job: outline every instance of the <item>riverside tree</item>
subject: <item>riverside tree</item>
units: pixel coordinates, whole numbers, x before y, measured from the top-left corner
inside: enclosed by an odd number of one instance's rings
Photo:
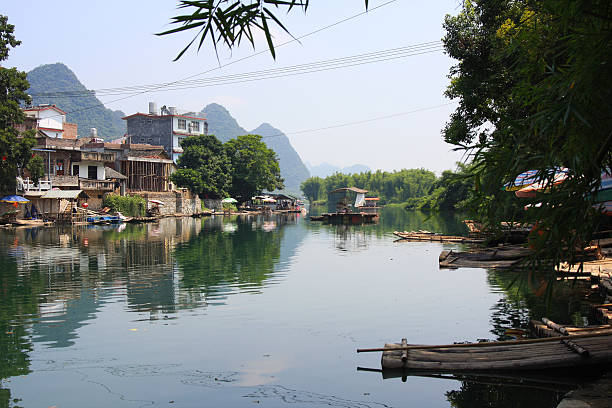
[[[177,186],[184,187],[204,198],[218,199],[227,196],[231,181],[231,164],[223,144],[213,135],[207,135],[203,134],[186,138],[180,142],[183,152],[177,162],[178,170],[172,174],[171,179]]]
[[[25,116],[20,107],[20,103],[30,103],[30,98],[26,92],[29,87],[26,73],[13,68],[0,67],[0,194],[14,194],[16,187],[16,178],[29,163],[32,157],[31,148],[35,145],[34,130],[26,131],[21,137],[14,126],[24,122]],[[14,26],[9,24],[6,16],[0,15],[0,63],[8,58],[10,49],[22,43],[13,36]],[[38,177],[43,172],[41,160],[36,160],[29,167]]]
[[[231,162],[232,170],[232,182],[229,191],[231,196],[236,199],[240,203],[250,200],[253,196],[260,194],[264,190],[272,191],[276,189],[282,189],[284,186],[280,171],[279,163],[276,154],[273,150],[268,148],[259,135],[244,135],[230,140],[225,143],[225,150]]]
[[[612,92],[612,9],[608,0],[550,0],[528,1],[501,0],[491,1],[478,0],[464,3],[463,10],[456,16],[447,16],[444,25],[447,32],[444,43],[447,54],[459,61],[450,72],[451,82],[446,93],[448,97],[459,101],[459,105],[444,129],[445,140],[471,153],[474,161],[472,168],[478,191],[478,210],[482,219],[492,227],[498,226],[500,221],[511,221],[520,217],[539,226],[542,237],[534,242],[541,258],[552,259],[555,264],[564,258],[574,262],[576,250],[588,244],[601,219],[601,213],[592,206],[598,201],[593,191],[601,186],[601,172],[609,172],[612,165],[612,109],[609,102]],[[533,169],[538,170],[547,192],[540,194],[530,202],[539,204],[525,213],[502,187],[513,181],[519,173]],[[567,179],[558,185],[553,184],[555,169],[568,168]]]

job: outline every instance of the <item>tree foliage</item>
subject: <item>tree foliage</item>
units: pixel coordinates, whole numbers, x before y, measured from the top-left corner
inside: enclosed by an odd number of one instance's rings
[[[463,12],[445,19],[446,36],[444,42],[447,54],[459,61],[450,71],[451,82],[446,93],[448,97],[458,99],[459,106],[444,129],[445,140],[473,154],[473,174],[480,198],[479,214],[492,227],[520,216],[539,225],[540,231],[546,231],[538,244],[539,255],[559,262],[563,257],[573,261],[574,250],[587,245],[600,220],[599,213],[593,207],[597,200],[592,191],[600,186],[602,172],[610,170],[612,163],[612,107],[609,103],[612,91],[612,67],[610,59],[612,48],[612,9],[608,0],[499,0],[491,1],[477,0],[464,3]],[[501,187],[513,181],[518,174],[534,168],[548,187],[534,199],[521,204],[542,203],[528,212],[516,211],[516,201]],[[554,168],[568,168],[568,177],[563,183],[553,186]]]
[[[202,135],[184,138],[180,143],[183,151],[177,162],[178,170],[172,174],[171,179],[178,186],[188,188],[203,198],[222,198],[226,196],[229,189],[232,177],[231,172],[232,167],[223,145],[214,135]]]
[[[26,77],[26,73],[19,71],[15,68],[7,68],[0,66],[0,194],[7,193],[14,194],[16,187],[16,178],[22,169],[26,167],[32,156],[31,149],[35,143],[33,130],[26,132],[20,137],[14,125],[23,123],[25,115],[20,108],[20,103],[29,101],[30,99],[26,92],[29,86]],[[7,59],[10,49],[19,45],[20,41],[16,40],[13,34],[14,26],[8,23],[8,17],[0,15],[0,62]]]
[[[275,59],[275,47],[273,38],[270,28],[273,24],[290,34],[275,13],[279,9],[285,9],[288,13],[294,10],[307,11],[309,0],[180,0],[178,8],[188,10],[188,13],[173,17],[171,23],[179,26],[163,32],[157,35],[165,35],[185,31],[196,32],[194,37],[174,60],[178,60],[192,45],[197,44],[197,50],[201,48],[207,38],[212,42],[213,47],[216,51],[219,44],[224,44],[231,49],[247,40],[254,47],[255,41],[254,30],[263,32],[271,55]],[[368,0],[364,1],[367,10]]]
[[[275,152],[267,147],[265,143],[261,141],[261,136],[255,135],[242,135],[225,143],[226,152],[231,162],[232,170],[232,183],[230,189],[230,195],[241,203],[249,200],[254,196],[265,190],[272,191],[276,189],[281,189],[284,187],[280,172],[278,160]]]
[[[370,195],[375,195],[380,198],[381,204],[398,203],[404,203],[410,199],[427,195],[437,178],[433,172],[423,169],[405,169],[400,171],[386,172],[381,171],[352,174],[337,173],[324,178],[312,177],[303,182],[301,186],[303,192],[310,201],[327,200],[327,192],[344,187],[356,187],[368,190]]]
[[[455,172],[448,170],[444,171],[440,178],[436,179],[427,195],[410,199],[406,208],[411,209],[438,211],[448,211],[461,210],[466,211],[470,209],[471,200],[473,197],[474,187],[473,180],[469,175],[469,167],[458,162],[458,170]]]

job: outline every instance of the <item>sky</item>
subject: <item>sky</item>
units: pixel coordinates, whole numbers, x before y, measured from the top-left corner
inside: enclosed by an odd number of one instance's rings
[[[0,3],[0,14],[7,15],[21,43],[2,65],[28,71],[40,65],[58,62],[66,64],[89,90],[171,82],[187,78],[198,79],[275,69],[402,47],[439,40],[444,36],[443,21],[445,15],[459,13],[460,0],[413,1],[409,0],[370,0],[370,9],[366,14],[363,0],[312,0],[307,12],[277,13],[295,38],[326,27],[331,27],[278,48],[275,60],[268,52],[252,55],[266,49],[265,39],[260,34],[255,49],[246,43],[231,51],[221,47],[217,56],[209,42],[200,51],[190,50],[177,62],[172,61],[195,33],[158,36],[154,34],[172,28],[170,18],[180,13],[175,0],[85,1],[64,0],[59,2],[32,0],[26,8],[22,2],[8,1]],[[358,164],[389,171],[405,168],[426,168],[439,173],[446,169],[454,169],[463,156],[443,141],[441,131],[456,105],[442,95],[448,83],[449,68],[456,62],[440,51],[397,59],[295,76],[180,90],[162,90],[128,97],[124,95],[100,97],[107,107],[127,113],[147,112],[149,102],[196,111],[213,102],[225,106],[243,128],[250,130],[266,122],[286,133],[302,160],[314,165],[326,162],[342,167]],[[278,28],[274,28],[275,42],[282,43],[292,38]]]

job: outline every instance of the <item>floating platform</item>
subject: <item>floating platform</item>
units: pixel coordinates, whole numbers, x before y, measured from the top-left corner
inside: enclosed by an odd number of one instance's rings
[[[411,231],[409,232],[405,231],[403,232],[395,231],[392,233],[400,239],[398,240],[415,241],[430,241],[439,242],[460,243],[464,243],[479,244],[484,242],[484,239],[469,237],[448,235],[444,235],[430,232],[426,231]]]
[[[350,213],[338,212],[336,213],[325,213],[315,218],[311,217],[310,219],[313,221],[321,221],[329,223],[356,224],[373,223],[378,221],[379,215],[375,213],[367,213],[363,212],[355,213]]]
[[[408,345],[405,338],[401,343],[385,344],[385,348],[356,350],[359,352],[382,351],[381,365],[383,370],[411,370],[441,372],[450,372],[527,371],[599,365],[612,363],[612,328],[598,333],[578,334],[574,335],[523,340],[461,344],[433,345]]]

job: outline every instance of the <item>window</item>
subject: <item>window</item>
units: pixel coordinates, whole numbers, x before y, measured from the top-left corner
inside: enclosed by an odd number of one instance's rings
[[[178,129],[186,130],[186,120],[184,119],[178,119]]]
[[[79,176],[79,165],[75,165],[74,164],[73,169],[72,175],[75,176]]]
[[[190,123],[191,129],[191,131],[195,132],[199,132],[200,130],[200,126],[199,122],[193,121]]]
[[[88,179],[97,179],[97,166],[88,166]]]

